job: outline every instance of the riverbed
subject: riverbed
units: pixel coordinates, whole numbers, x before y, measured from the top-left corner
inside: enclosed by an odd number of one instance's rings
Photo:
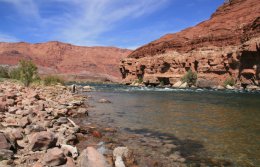
[[[260,166],[260,100],[260,93],[256,92],[230,91],[220,91],[201,89],[182,89],[184,90],[165,88],[146,88],[130,87],[118,85],[104,85],[94,84],[95,91],[86,94],[92,97],[89,101],[90,105],[94,106],[89,113],[92,121],[98,122],[105,126],[116,127],[124,134],[142,135],[142,139],[133,139],[138,141],[135,148],[138,149],[138,144],[145,142],[151,143],[151,147],[156,148],[151,151],[146,152],[148,157],[150,153],[156,156],[165,156],[175,159],[177,154],[177,160],[187,164],[199,164],[202,162],[209,165],[219,160],[224,166]],[[98,103],[97,101],[102,98],[109,99],[112,103]],[[170,148],[166,152],[164,147]]]

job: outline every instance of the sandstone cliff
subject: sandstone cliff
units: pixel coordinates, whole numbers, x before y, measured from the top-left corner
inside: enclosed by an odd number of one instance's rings
[[[65,79],[81,80],[85,80],[106,81],[104,80],[119,81],[120,79],[120,72],[118,69],[120,59],[125,58],[131,51],[126,49],[122,49],[111,47],[86,47],[76,46],[69,44],[58,42],[52,42],[32,44],[21,42],[19,43],[0,43],[0,64],[16,65],[20,59],[30,59],[38,65],[41,74],[53,74],[64,75]]]
[[[151,84],[156,85],[163,81],[166,84],[174,84],[190,69],[198,73],[197,87],[212,87],[222,85],[227,78],[232,77],[236,80],[238,86],[256,85],[260,85],[260,4],[258,0],[231,0],[217,9],[210,19],[199,24],[194,27],[188,28],[178,33],[172,34],[168,34],[144,46],[139,48],[133,52],[125,59],[121,61],[120,69],[125,83],[129,84],[141,77],[145,84]]]

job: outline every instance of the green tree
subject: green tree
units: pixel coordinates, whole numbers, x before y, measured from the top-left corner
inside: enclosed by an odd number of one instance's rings
[[[32,82],[39,79],[38,73],[37,69],[38,70],[37,66],[31,61],[29,60],[21,60],[19,63],[18,69],[19,71],[20,76],[19,77],[21,81],[22,81],[25,86],[29,86]]]
[[[187,83],[189,86],[194,85],[196,84],[197,78],[197,73],[192,71],[193,70],[188,70],[186,74],[183,76],[181,80],[183,81],[181,82],[187,82]]]

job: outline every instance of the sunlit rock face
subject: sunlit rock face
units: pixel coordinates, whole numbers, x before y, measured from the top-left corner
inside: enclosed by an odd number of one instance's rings
[[[70,75],[72,80],[101,80],[120,81],[121,77],[120,72],[118,68],[120,59],[124,58],[132,52],[126,49],[122,49],[113,47],[88,47],[78,46],[54,41],[43,43],[31,44],[23,42],[17,43],[0,43],[0,65],[16,65],[20,59],[31,59],[39,68],[40,74],[54,74],[63,75],[66,77],[63,79],[69,79]]]
[[[146,45],[141,47],[134,51],[126,58],[121,61],[120,70],[125,83],[129,84],[141,77],[145,84],[152,84],[157,85],[162,81],[167,84],[174,84],[190,69],[198,73],[197,87],[212,87],[222,85],[227,78],[233,77],[239,86],[254,85],[259,85],[260,81],[260,3],[256,0],[232,0],[219,7],[209,20],[203,22],[194,27],[188,28],[178,33],[172,34],[168,34]]]

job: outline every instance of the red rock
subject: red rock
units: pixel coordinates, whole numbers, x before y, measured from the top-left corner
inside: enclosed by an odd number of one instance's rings
[[[7,150],[11,148],[11,146],[6,137],[3,133],[0,133],[0,149],[7,149]]]
[[[8,99],[15,99],[17,97],[16,94],[9,92],[5,94]]]
[[[108,163],[106,161],[105,157],[96,150],[96,149],[92,147],[88,147],[87,149],[83,150],[81,154],[78,158],[77,161],[78,159],[78,166],[81,167],[109,167]]]
[[[255,75],[256,73],[256,71],[252,69],[245,69],[241,71],[241,74],[248,74]]]
[[[2,64],[16,65],[20,59],[30,59],[38,65],[39,69],[39,73],[43,75],[48,74],[55,74],[57,73],[66,76],[63,78],[70,80],[72,79],[77,80],[83,80],[87,79],[92,80],[98,80],[102,81],[109,80],[116,81],[120,80],[120,73],[118,67],[120,59],[124,58],[132,52],[126,49],[122,49],[111,47],[86,47],[76,46],[69,44],[58,42],[51,42],[35,44],[21,42],[19,43],[0,43],[0,59]]]
[[[45,150],[49,148],[54,147],[56,145],[57,139],[53,133],[45,131],[41,131],[43,132],[38,132],[32,135],[29,139],[30,148],[32,151]]]
[[[121,61],[120,70],[124,79],[124,83],[130,84],[135,81],[141,78],[145,84],[151,84],[158,85],[162,82],[173,85],[190,69],[198,73],[198,78],[203,82],[202,86],[209,87],[222,85],[227,78],[232,77],[236,80],[238,84],[253,84],[260,83],[260,72],[259,68],[260,60],[259,56],[260,48],[260,4],[258,0],[233,0],[218,8],[211,18],[195,26],[174,34],[168,34],[148,44],[141,47],[134,51],[126,58]]]
[[[30,124],[30,122],[28,118],[29,117],[22,117],[18,122],[19,126],[24,128],[25,127]]]
[[[67,161],[65,166],[68,167],[76,167],[76,166],[73,159],[69,157],[67,157]]]
[[[16,119],[12,117],[7,117],[4,122],[4,124],[8,125],[9,126],[18,126],[18,123]]]
[[[7,106],[6,102],[1,101],[1,97],[0,99],[0,112],[4,112],[7,111]]]
[[[8,138],[12,141],[20,140],[23,139],[23,129],[21,128],[7,128],[5,131],[5,135],[9,137]]]
[[[98,131],[94,131],[93,130],[92,135],[97,138],[102,138],[102,134]]]
[[[34,167],[43,167],[43,166],[40,162],[36,162],[33,166]]]
[[[67,159],[63,153],[62,150],[56,147],[48,150],[47,149],[47,153],[44,156],[42,162],[43,165],[50,166],[55,166],[62,165],[66,163]]]
[[[16,107],[9,107],[8,110],[9,113],[13,114],[19,109]]]
[[[15,100],[13,99],[7,99],[6,102],[8,106],[14,106],[15,102]]]
[[[40,97],[38,93],[34,92],[30,92],[27,96],[29,98],[34,98],[38,100],[40,100]]]

